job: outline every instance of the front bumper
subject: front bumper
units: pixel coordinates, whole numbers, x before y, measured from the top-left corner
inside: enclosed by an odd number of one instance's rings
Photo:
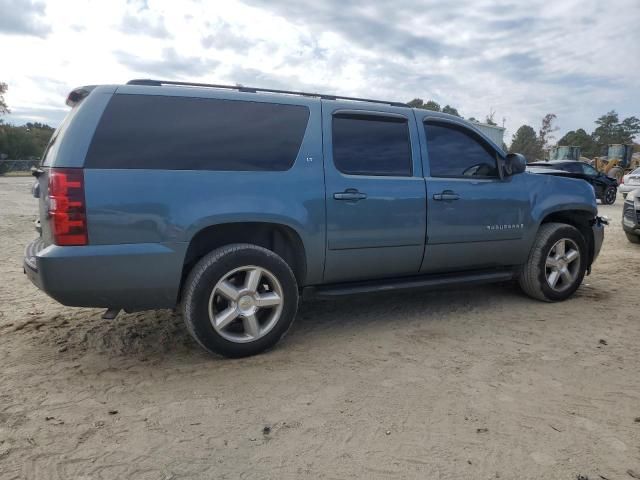
[[[621,194],[627,194],[632,191],[635,190],[640,189],[640,184],[625,184],[627,183],[619,185],[618,190]]]
[[[38,238],[26,247],[23,264],[24,272],[34,285],[57,301],[67,306],[113,308],[123,308],[133,310],[163,308],[172,308],[176,305],[181,278],[186,244],[180,242],[166,243],[72,246],[46,245]]]

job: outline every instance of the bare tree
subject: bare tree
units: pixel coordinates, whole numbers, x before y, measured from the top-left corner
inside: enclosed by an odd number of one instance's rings
[[[0,115],[10,113],[10,109],[8,107],[4,98],[4,94],[6,93],[8,89],[8,85],[6,83],[0,82]]]

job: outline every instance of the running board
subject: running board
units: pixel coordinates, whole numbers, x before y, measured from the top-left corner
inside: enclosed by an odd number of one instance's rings
[[[493,270],[489,271],[479,271],[431,275],[404,277],[361,282],[354,282],[304,287],[303,292],[303,299],[318,298],[329,298],[347,295],[376,292],[412,289],[436,289],[446,287],[455,287],[479,284],[500,282],[512,280],[514,276],[514,270]]]

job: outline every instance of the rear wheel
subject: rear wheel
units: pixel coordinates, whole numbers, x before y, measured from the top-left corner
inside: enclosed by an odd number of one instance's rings
[[[628,240],[629,240],[629,242],[636,244],[640,244],[640,235],[636,235],[629,233],[625,232]]]
[[[607,187],[603,195],[603,204],[610,205],[614,204],[616,200],[617,193],[617,189],[612,186],[608,186],[610,187]]]
[[[527,262],[523,267],[518,279],[519,285],[526,294],[536,299],[549,302],[560,301],[567,299],[575,292],[583,280],[586,269],[586,245],[581,233],[574,227],[566,224],[556,223],[548,223],[542,225],[539,230]]]
[[[215,250],[202,258],[189,275],[184,287],[182,307],[185,324],[193,337],[206,350],[230,357],[242,357],[256,354],[274,346],[290,327],[297,311],[298,299],[298,289],[295,277],[287,263],[280,257],[269,250],[251,244],[233,244]]]

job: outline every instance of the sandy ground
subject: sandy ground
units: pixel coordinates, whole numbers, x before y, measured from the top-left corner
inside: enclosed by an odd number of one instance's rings
[[[121,315],[114,321],[102,321],[100,310],[63,308],[35,289],[21,272],[22,248],[33,236],[35,202],[28,194],[29,178],[0,178],[0,478],[74,479],[283,478],[574,479],[629,479],[640,470],[640,299],[637,283],[640,266],[640,248],[627,242],[620,227],[621,200],[600,212],[613,218],[601,256],[575,298],[560,304],[546,304],[527,299],[509,284],[443,292],[390,294],[304,304],[289,336],[271,353],[243,360],[226,360],[205,355],[188,336],[179,316],[163,311]]]

